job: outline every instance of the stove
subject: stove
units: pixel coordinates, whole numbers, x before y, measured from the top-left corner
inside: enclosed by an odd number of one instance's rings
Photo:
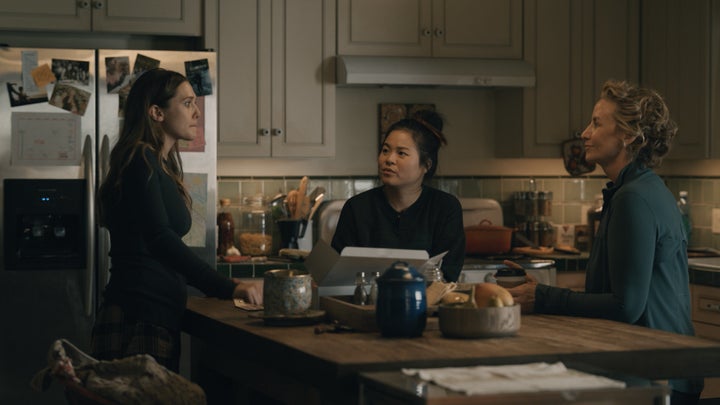
[[[511,260],[520,265],[525,269],[526,273],[536,278],[539,283],[553,286],[557,285],[557,271],[554,260],[544,259],[535,259],[522,256],[520,257],[511,256],[503,257],[494,256],[491,258],[466,257],[465,263],[462,269],[459,282],[464,283],[495,282],[497,281],[494,276],[498,269],[507,267],[502,260]]]

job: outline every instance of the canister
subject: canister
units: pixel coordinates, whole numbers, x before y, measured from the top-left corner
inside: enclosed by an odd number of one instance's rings
[[[271,254],[272,244],[272,221],[270,208],[262,195],[257,195],[250,197],[245,197],[239,211],[239,219],[237,225],[237,239],[241,253],[244,255],[255,256],[263,256]]]
[[[425,278],[413,267],[406,262],[396,261],[377,279],[378,289],[378,294],[376,306],[376,320],[382,335],[386,337],[416,337],[421,336],[425,328],[427,320],[427,303]]]

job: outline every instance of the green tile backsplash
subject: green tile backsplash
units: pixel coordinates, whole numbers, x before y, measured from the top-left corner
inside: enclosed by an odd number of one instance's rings
[[[555,176],[534,178],[537,190],[553,191],[551,223],[580,224],[586,222],[585,216],[589,207],[593,205],[595,198],[605,186],[607,179],[603,177],[584,177],[576,178]],[[691,219],[693,223],[693,231],[690,242],[691,246],[720,248],[720,234],[713,234],[711,230],[711,214],[713,208],[720,208],[720,178],[674,177],[665,177],[666,183],[675,196],[681,190],[688,190],[691,207]],[[473,177],[436,177],[433,181],[433,185],[458,197],[479,198],[491,198],[500,201],[503,207],[506,224],[512,220],[512,199],[515,191],[530,190],[530,177]],[[233,205],[239,205],[243,197],[262,194],[269,198],[297,187],[301,177],[287,177],[249,178],[234,177],[218,179],[218,198],[230,198]],[[355,177],[316,177],[310,179],[308,192],[317,186],[325,187],[325,200],[345,199],[379,184],[376,177]]]

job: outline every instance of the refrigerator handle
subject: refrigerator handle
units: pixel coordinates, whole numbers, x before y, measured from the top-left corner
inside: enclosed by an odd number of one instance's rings
[[[95,237],[95,204],[94,199],[95,193],[93,155],[93,144],[91,135],[87,135],[84,142],[83,151],[83,162],[87,193],[86,194],[86,203],[88,215],[86,227],[87,235],[86,258],[84,302],[85,314],[89,317],[93,315],[93,296],[94,286],[93,273],[95,257],[94,245]]]
[[[97,228],[98,251],[98,263],[97,282],[98,290],[101,291],[107,284],[109,280],[109,235],[108,230],[99,226]],[[98,159],[98,185],[102,184],[106,178],[109,167],[110,142],[108,136],[104,135],[101,141]]]

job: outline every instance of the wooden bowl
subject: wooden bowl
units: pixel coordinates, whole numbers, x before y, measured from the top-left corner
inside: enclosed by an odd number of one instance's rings
[[[438,313],[439,327],[444,337],[453,338],[482,338],[514,336],[521,327],[521,309],[519,304],[506,307],[494,307],[476,308],[468,304],[453,304],[449,305],[440,305]]]

